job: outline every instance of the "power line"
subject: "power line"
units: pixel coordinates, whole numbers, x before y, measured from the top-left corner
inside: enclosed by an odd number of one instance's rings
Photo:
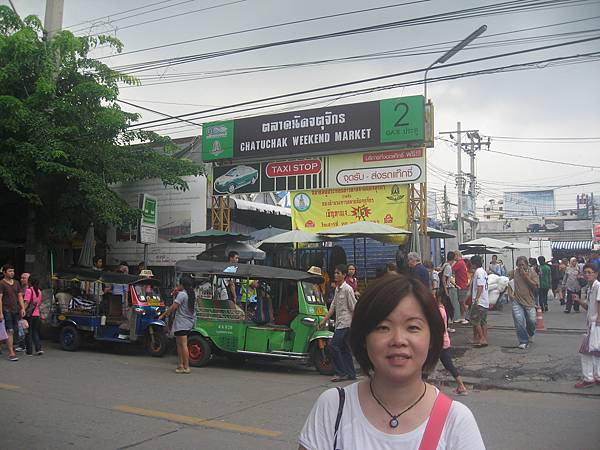
[[[551,1],[531,0],[512,1],[425,16],[413,19],[408,19],[329,33],[266,43],[214,52],[154,60],[114,67],[117,70],[132,73],[178,65],[206,59],[237,54],[264,49],[319,40],[391,29],[396,28],[452,21],[466,18],[470,18],[543,9],[554,8],[560,5],[566,6],[575,3],[586,3],[593,0],[557,0]]]
[[[277,24],[268,25],[215,35],[181,41],[150,47],[130,51],[112,55],[114,57],[138,53],[158,49],[181,45],[224,37],[232,36],[251,32],[277,28],[304,23],[356,14],[410,5],[412,4],[429,2],[433,0],[417,0],[407,2],[379,7],[357,10],[340,13],[321,16],[311,18],[285,22]],[[109,56],[98,58],[99,59],[108,58]]]
[[[219,8],[231,5],[248,1],[249,0],[236,0],[230,2],[202,8],[195,10],[185,12],[150,20],[129,25],[117,28],[119,31],[126,29],[150,23],[154,23],[160,21],[191,14],[193,13],[205,11]],[[152,12],[181,4],[190,2],[195,0],[187,0],[180,3],[166,7],[162,8],[158,8],[155,10],[149,11],[147,12]],[[93,33],[92,36],[98,35],[103,33]],[[122,19],[117,20],[122,20],[133,16],[129,16]],[[76,32],[82,31],[81,29]]]
[[[152,75],[137,75],[142,82],[138,85],[127,85],[122,87],[129,88],[186,82],[219,77],[258,73],[262,72],[300,67],[368,61],[395,58],[436,54],[446,51],[449,47],[427,51],[413,52],[406,52],[412,48],[436,47],[442,43],[437,43],[396,50],[343,57],[267,66],[260,66],[210,71]],[[561,40],[575,35],[586,34],[592,32],[597,33],[600,29],[597,29],[566,33],[507,40],[495,41],[483,44],[470,46],[468,50],[475,50],[483,48],[490,48],[509,45],[518,45],[528,42],[537,42]],[[147,81],[159,80],[153,83]]]
[[[106,19],[123,14],[130,12],[137,11],[150,7],[160,4],[169,3],[175,0],[163,0],[158,2],[152,3],[151,4],[122,11],[118,12],[112,14],[91,19],[80,22],[70,25],[69,25],[64,28],[72,28],[82,24],[91,23],[95,22],[102,19]],[[186,2],[193,1],[195,0],[186,0]],[[139,14],[144,14],[143,12]]]
[[[501,154],[501,155],[530,160],[540,162],[548,163],[553,164],[566,165],[576,167],[580,167],[592,169],[600,169],[600,166],[596,166],[581,164],[576,163],[572,162],[559,161],[546,159],[532,157],[521,155],[516,155],[495,150],[489,153]]]
[[[197,111],[176,116],[176,118],[186,117],[238,107],[296,96],[319,92],[336,88],[345,87],[365,83],[379,81],[390,78],[419,73],[425,71],[424,67],[418,69],[386,75],[358,80],[326,86],[304,90],[286,94],[282,94],[262,99],[252,100],[218,108],[214,108],[202,111]],[[593,37],[584,39],[539,47],[484,57],[436,66],[429,70],[437,70],[476,62],[480,62],[508,56],[512,56],[571,45],[594,41],[600,39],[600,37]],[[162,122],[165,120],[152,120],[135,125],[140,126]],[[545,62],[561,60],[565,58],[553,58],[543,61]],[[507,68],[520,66],[520,63],[503,67]],[[594,52],[586,55],[587,56],[598,54]],[[537,64],[542,63],[539,60]]]
[[[547,59],[491,68],[483,70],[462,73],[428,79],[429,83],[452,80],[480,75],[499,73],[509,70],[525,70],[535,68],[540,69],[539,64],[548,64],[569,59],[593,56],[597,58],[600,57],[600,52],[594,52],[589,54],[577,55]],[[304,102],[309,100],[324,99],[340,95],[349,96],[355,96],[372,93],[380,91],[418,85],[422,84],[422,79],[418,79],[402,83],[398,83],[371,88],[362,89],[340,93],[325,94],[312,97],[279,102],[274,104],[253,106],[227,112],[230,116],[233,114],[278,106]],[[196,119],[214,117],[220,114],[205,114],[207,115],[197,117]],[[239,104],[205,111],[208,112],[215,110],[225,109],[241,105]],[[245,103],[254,104],[263,100],[256,100]],[[132,127],[147,124],[148,122],[132,125]],[[151,122],[159,122],[159,120]],[[170,122],[171,124],[178,122]]]

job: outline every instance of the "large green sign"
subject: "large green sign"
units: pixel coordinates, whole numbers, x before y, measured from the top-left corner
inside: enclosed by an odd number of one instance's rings
[[[298,157],[322,155],[391,148],[396,149],[425,146],[425,101],[423,96],[411,96],[399,98],[291,112],[226,121],[208,123],[203,125],[203,161],[230,160],[259,161]]]
[[[425,137],[424,128],[424,105],[422,96],[414,96],[395,99],[380,100],[380,142],[385,143],[408,142],[423,141]]]

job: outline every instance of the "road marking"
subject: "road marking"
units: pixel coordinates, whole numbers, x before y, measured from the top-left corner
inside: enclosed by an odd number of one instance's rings
[[[19,389],[19,386],[8,384],[6,384],[0,383],[0,389],[9,390],[15,390]]]
[[[112,408],[117,411],[148,417],[159,418],[168,420],[174,422],[182,423],[190,425],[199,425],[211,428],[219,429],[227,431],[231,431],[268,437],[278,437],[283,433],[275,431],[259,428],[244,426],[227,422],[200,418],[199,417],[187,416],[154,410],[133,407],[126,405],[118,405]]]

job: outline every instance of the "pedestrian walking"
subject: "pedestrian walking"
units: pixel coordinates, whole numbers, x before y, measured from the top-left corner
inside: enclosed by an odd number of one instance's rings
[[[542,310],[548,312],[548,292],[551,286],[551,267],[547,264],[544,256],[538,256],[539,268],[539,287],[538,291],[539,305]]]
[[[539,284],[539,280],[536,273],[531,269],[525,256],[521,256],[517,258],[517,267],[514,272],[514,277],[511,283],[509,283],[509,298],[512,303],[512,314],[516,332],[519,342],[518,347],[521,349],[527,349],[535,333],[536,325],[536,315],[534,290]]]
[[[460,324],[466,324],[470,323],[466,319],[466,312],[467,312],[465,304],[467,297],[469,297],[469,283],[467,266],[461,252],[457,250],[455,253],[455,262],[452,266],[452,272],[454,276],[455,283],[458,289],[458,298],[460,310]]]
[[[20,332],[16,338],[16,341],[14,345],[15,349],[15,352],[25,352],[26,348],[26,335],[21,335]],[[27,272],[23,272],[20,277],[19,282],[20,280],[20,286],[23,293],[25,293],[27,288],[30,286],[29,280],[31,274]]]
[[[187,275],[182,275],[178,285],[179,291],[172,305],[162,314],[158,318],[162,320],[166,317],[174,316],[172,328],[175,336],[178,356],[178,365],[174,372],[181,374],[189,374],[191,371],[189,367],[189,355],[187,341],[189,333],[195,323],[195,300],[196,300],[192,278]]]
[[[330,350],[332,354],[336,375],[330,380],[336,382],[356,379],[356,374],[352,354],[349,347],[347,336],[352,322],[352,318],[357,301],[352,288],[344,281],[347,274],[347,266],[343,264],[335,265],[334,274],[334,281],[336,285],[333,301],[326,315],[319,324],[322,329],[335,312],[336,315],[334,335],[329,345]]]
[[[449,314],[449,323],[461,323],[461,306],[459,303],[458,289],[456,285],[452,270],[452,268],[455,263],[455,252],[449,251],[447,255],[446,262],[442,266],[440,270],[440,283],[441,287],[440,291],[442,295],[448,298],[450,303],[452,306],[452,314]],[[442,304],[446,305],[446,301]],[[450,311],[450,309],[446,309],[446,311]]]
[[[592,326],[600,327],[600,281],[598,281],[598,267],[592,263],[586,263],[583,268],[583,274],[587,283],[586,290],[586,301],[575,299],[575,302],[579,303],[583,309],[587,310],[586,321],[586,333],[579,351],[581,355],[582,376],[582,380],[575,384],[576,389],[587,388],[600,383],[600,351],[590,351],[589,347],[589,343]]]
[[[414,278],[401,275],[386,274],[370,283],[356,306],[355,316],[361,318],[352,322],[350,337],[352,349],[367,379],[342,388],[326,390],[317,400],[308,417],[299,436],[299,448],[312,450],[335,449],[401,449],[478,450],[485,448],[475,419],[468,407],[449,398],[432,385],[423,381],[423,377],[434,368],[439,358],[443,344],[443,319],[426,286]]]
[[[345,278],[345,282],[352,288],[356,298],[358,299],[360,295],[359,291],[358,290],[358,285],[357,270],[355,265],[353,264],[348,264],[347,267],[348,273],[346,277]]]
[[[572,307],[574,312],[579,312],[579,303],[573,301],[580,296],[581,287],[578,280],[581,278],[581,273],[578,267],[578,260],[573,256],[569,261],[569,265],[566,267],[562,283],[563,290],[565,293],[566,300],[565,313],[570,313]]]
[[[26,355],[33,356],[35,347],[35,355],[39,356],[44,354],[41,344],[40,335],[41,322],[40,313],[40,307],[42,299],[42,292],[39,286],[39,280],[34,277],[29,277],[29,286],[25,289],[24,300],[26,312],[26,316],[25,317],[29,325],[27,334],[26,335]]]
[[[459,395],[467,395],[467,389],[464,384],[462,378],[453,363],[452,358],[451,341],[448,332],[449,332],[447,315],[444,306],[438,296],[438,307],[444,323],[443,345],[440,356],[440,360],[445,369],[448,370],[457,382],[457,387],[453,392]]]
[[[8,336],[6,341],[6,345],[8,352],[8,359],[14,362],[18,361],[13,345],[14,339],[14,334],[18,333],[18,323],[25,315],[23,296],[19,282],[14,280],[15,272],[14,266],[10,264],[5,264],[2,270],[4,276],[0,283],[0,320],[4,321],[5,329]]]
[[[407,254],[408,261],[409,275],[417,278],[423,283],[425,287],[429,287],[429,280],[430,278],[429,273],[426,268],[421,262],[421,258],[419,254],[415,252],[411,252]]]
[[[486,271],[482,266],[482,258],[478,255],[474,255],[470,261],[475,270],[471,283],[471,290],[470,294],[471,298],[470,321],[473,327],[473,332],[474,338],[473,347],[479,348],[488,346],[487,325],[487,314],[489,306],[488,289],[488,275]]]

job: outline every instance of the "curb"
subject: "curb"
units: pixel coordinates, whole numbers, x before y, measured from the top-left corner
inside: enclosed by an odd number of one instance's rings
[[[484,390],[499,390],[543,394],[566,395],[590,398],[596,398],[600,397],[600,390],[593,394],[588,391],[581,391],[567,392],[561,391],[539,390],[529,388],[514,386],[505,386],[488,383],[475,379],[463,379],[464,384],[472,386],[473,389]],[[428,382],[440,386],[453,387],[456,382],[452,379],[444,378],[446,379],[433,378],[429,377]]]

